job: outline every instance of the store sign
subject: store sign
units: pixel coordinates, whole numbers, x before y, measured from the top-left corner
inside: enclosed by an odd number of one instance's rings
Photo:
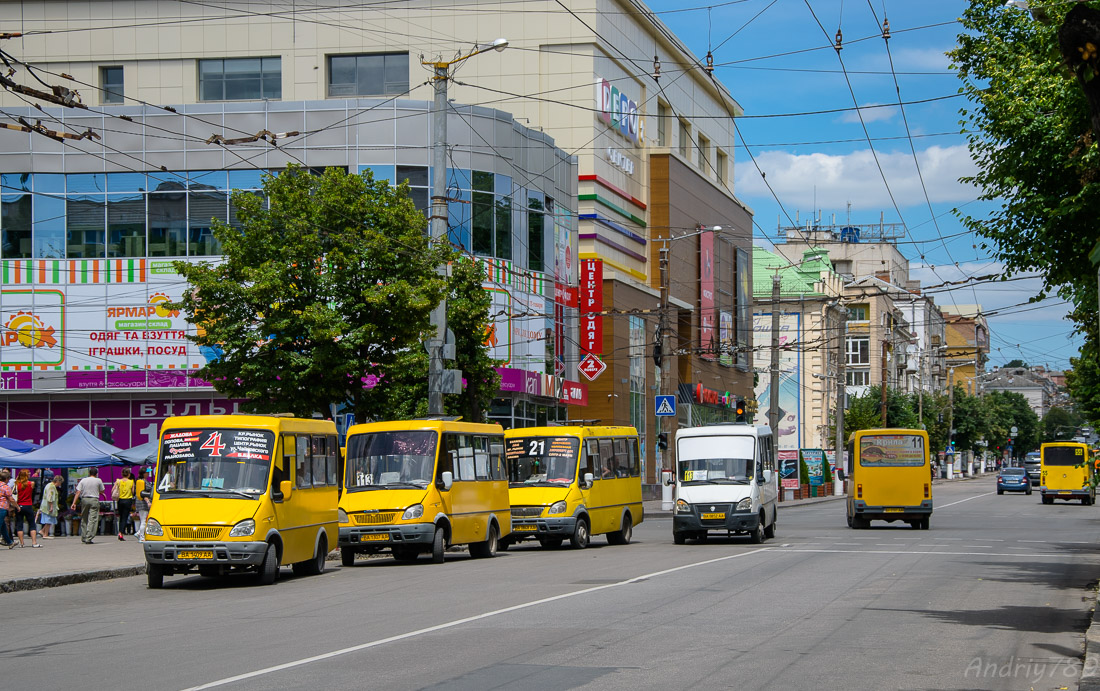
[[[607,147],[606,152],[606,158],[614,167],[618,168],[629,175],[633,175],[635,170],[634,161],[628,156],[613,147]]]
[[[777,459],[779,464],[781,484],[784,489],[798,490],[800,486],[799,453],[797,450],[777,450]]]
[[[692,400],[696,403],[719,406],[734,409],[736,406],[736,396],[730,392],[721,392],[710,389],[700,384],[696,384],[691,390]]]
[[[714,233],[711,231],[700,234],[700,265],[699,269],[700,287],[700,343],[702,359],[713,360],[717,359],[717,348],[715,324],[715,288],[714,265]]]
[[[642,127],[638,103],[631,99],[605,79],[596,79],[596,110],[597,118],[609,126],[615,129],[624,137],[636,145],[640,144],[642,140]]]
[[[580,322],[580,339],[582,352],[586,354],[601,354],[603,349],[603,318],[600,314],[603,310],[603,281],[602,260],[586,259],[580,262],[580,276],[579,305],[581,317]]]

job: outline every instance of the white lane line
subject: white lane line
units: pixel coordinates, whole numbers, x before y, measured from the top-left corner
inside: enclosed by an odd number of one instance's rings
[[[896,550],[838,550],[816,549],[793,549],[782,550],[786,552],[813,553],[856,554],[864,554],[875,555],[879,554],[896,555],[910,555],[917,554],[947,556],[980,556],[987,557],[991,556],[1004,557],[1033,557],[1075,559],[1079,559],[1081,554],[1061,554],[1030,552],[1026,554],[1013,553],[969,552],[944,552],[908,550],[904,551]]]
[[[1067,541],[1061,540],[1063,541],[1058,541],[1059,543],[1064,544],[1093,544],[1093,543],[1086,541]]]
[[[1018,542],[1025,543],[1037,543],[1044,544],[1048,542],[1047,540],[1024,540],[1020,539],[1022,540],[1017,540]]]
[[[229,677],[185,689],[183,691],[197,691],[225,685],[281,671],[415,637],[460,626],[469,623],[545,604],[622,586],[700,566],[704,566],[775,550],[772,546],[750,551],[688,564],[642,575],[614,583],[606,584],[536,600],[468,617],[369,642]],[[811,552],[828,550],[793,550]]]
[[[975,499],[994,494],[995,493],[991,491],[964,499],[940,506],[935,506],[934,509],[942,509]]]
[[[1000,542],[1004,542],[1007,540],[1002,539],[984,538],[982,538],[986,541]]]
[[[832,543],[832,544],[840,546],[860,546],[861,543],[860,543],[835,542],[837,543]],[[894,545],[890,545],[888,546],[892,546]]]

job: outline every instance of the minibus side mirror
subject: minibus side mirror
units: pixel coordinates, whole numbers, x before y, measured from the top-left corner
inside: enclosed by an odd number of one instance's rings
[[[594,482],[594,477],[593,473],[585,473],[583,478],[584,486],[587,487],[591,487]]]
[[[449,471],[444,471],[441,475],[442,484],[445,491],[449,491],[453,484],[453,474]]]
[[[665,480],[665,486],[674,486],[676,482],[675,476],[673,474],[669,473]]]
[[[846,480],[846,475],[842,467],[837,467],[837,478],[842,482]]]
[[[290,498],[293,490],[293,483],[288,480],[282,480],[279,485],[280,500],[286,500]]]

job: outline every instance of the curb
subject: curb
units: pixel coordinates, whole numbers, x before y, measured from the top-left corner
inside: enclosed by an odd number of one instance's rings
[[[1085,649],[1081,675],[1078,687],[1080,691],[1100,691],[1100,594],[1098,594],[1091,616],[1091,623],[1085,634]]]
[[[34,590],[88,582],[135,576],[145,573],[145,564],[134,566],[122,567],[21,578],[4,581],[0,581],[0,593],[5,593]]]

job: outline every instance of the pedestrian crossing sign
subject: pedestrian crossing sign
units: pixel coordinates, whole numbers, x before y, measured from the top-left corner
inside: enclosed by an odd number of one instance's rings
[[[676,400],[674,395],[660,395],[655,397],[655,416],[676,416]]]

